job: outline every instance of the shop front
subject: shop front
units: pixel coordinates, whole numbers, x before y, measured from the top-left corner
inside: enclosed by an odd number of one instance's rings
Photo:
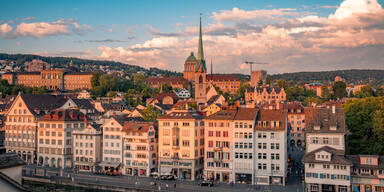
[[[236,183],[247,184],[252,184],[252,174],[236,173],[235,176],[235,181]]]

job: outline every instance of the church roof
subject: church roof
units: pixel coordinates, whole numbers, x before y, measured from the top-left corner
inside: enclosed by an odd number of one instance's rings
[[[197,62],[198,60],[196,67],[196,72],[206,72],[206,66],[204,56],[203,48],[202,31],[201,17],[200,16],[200,21],[199,36],[198,49]]]
[[[186,60],[186,61],[190,61],[197,62],[197,61],[196,57],[195,57],[193,52],[192,51],[190,55]]]

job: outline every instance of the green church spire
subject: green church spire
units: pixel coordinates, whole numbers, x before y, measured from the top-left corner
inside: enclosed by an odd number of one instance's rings
[[[204,57],[203,48],[202,31],[202,25],[201,18],[202,14],[200,12],[200,18],[199,35],[198,51],[197,60],[196,71],[205,72],[206,72],[206,67]]]
[[[200,20],[199,35],[198,51],[198,56],[197,54],[198,58],[196,59],[200,60],[204,60],[203,46],[202,37],[202,25],[201,18],[202,14],[200,14]]]

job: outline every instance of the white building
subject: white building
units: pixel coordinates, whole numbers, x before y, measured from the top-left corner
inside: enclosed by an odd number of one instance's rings
[[[78,130],[74,130],[72,134],[73,136],[73,141],[74,145],[73,154],[74,167],[79,170],[86,171],[95,171],[95,166],[101,161],[102,149],[102,133],[100,125],[96,124],[91,124],[83,129]]]
[[[305,108],[306,126],[305,125],[306,143],[306,152],[310,152],[325,146],[329,146],[338,150],[345,151],[345,139],[344,139],[346,132],[345,126],[344,109],[340,108],[335,109],[334,105],[332,108],[311,108],[309,107]]]
[[[307,149],[302,161],[305,163],[305,175],[306,191],[314,192],[327,191],[333,191],[346,192],[351,190],[350,183],[351,168],[352,164],[345,156],[345,141],[344,139],[346,132],[344,110],[345,109],[332,107],[333,108],[305,108],[306,125],[305,128]]]
[[[233,181],[239,183],[254,184],[254,168],[254,160],[255,156],[254,153],[254,149],[255,137],[253,136],[256,119],[257,117],[258,109],[254,108],[239,108],[239,109],[234,119],[233,140],[232,148],[233,166]]]
[[[123,130],[124,134],[123,139],[123,152],[124,173],[125,175],[140,176],[150,176],[150,174],[156,170],[157,166],[157,142],[155,124],[150,122],[130,122],[124,124]]]
[[[255,130],[254,135],[255,139],[254,148],[255,149],[254,156],[254,166],[255,184],[260,185],[285,185],[286,182],[285,179],[287,175],[287,145],[288,141],[287,132],[287,112],[284,110],[267,110],[263,109],[258,112],[257,122],[255,126]]]
[[[107,172],[112,172],[121,173],[122,162],[123,158],[123,132],[122,132],[125,120],[124,116],[113,116],[102,125],[103,135],[103,150],[102,155],[103,161],[99,164],[102,168],[102,171]]]
[[[191,96],[190,92],[188,90],[184,88],[180,89],[178,91],[174,91],[175,94],[179,97],[184,99],[185,98],[190,98]]]

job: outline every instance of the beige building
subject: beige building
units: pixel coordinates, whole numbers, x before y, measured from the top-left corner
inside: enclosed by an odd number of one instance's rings
[[[23,94],[19,94],[14,100],[12,105],[6,114],[5,127],[5,146],[7,152],[14,152],[20,155],[25,162],[35,163],[37,160],[37,138],[38,124],[37,122],[38,118],[47,113],[51,110],[61,106],[65,103],[66,99],[62,96],[44,95]]]
[[[73,139],[73,156],[74,168],[78,170],[85,171],[95,171],[95,167],[102,159],[102,133],[100,125],[96,124],[88,124],[85,128],[72,131]]]
[[[204,162],[204,173],[205,179],[210,180],[214,180],[222,182],[228,182],[232,181],[233,177],[232,168],[233,168],[232,161],[232,144],[233,124],[235,116],[237,112],[236,110],[223,110],[211,115],[206,117],[204,121],[205,127],[205,153]]]
[[[158,118],[159,129],[158,136],[159,150],[158,154],[159,158],[159,167],[158,167],[160,174],[174,174],[177,178],[181,179],[194,180],[201,177],[204,165],[204,122],[201,115],[194,111],[181,110],[179,111],[175,111],[162,117]]]
[[[246,90],[245,94],[245,98],[247,105],[254,106],[254,105],[267,104],[277,104],[285,101],[286,99],[286,94],[283,88],[267,86],[263,86],[265,87],[250,87]]]
[[[140,176],[144,176],[148,177],[151,173],[155,171],[157,167],[157,142],[155,124],[151,122],[128,122],[124,124],[123,131],[123,155],[124,173],[125,175]]]
[[[77,110],[68,110],[58,109],[52,111],[41,117],[38,121],[39,126],[38,131],[38,145],[37,143],[38,151],[38,164],[52,167],[67,168],[73,168],[73,141],[72,132],[75,130],[79,130],[84,128],[84,121],[86,121],[86,118],[84,114]]]

